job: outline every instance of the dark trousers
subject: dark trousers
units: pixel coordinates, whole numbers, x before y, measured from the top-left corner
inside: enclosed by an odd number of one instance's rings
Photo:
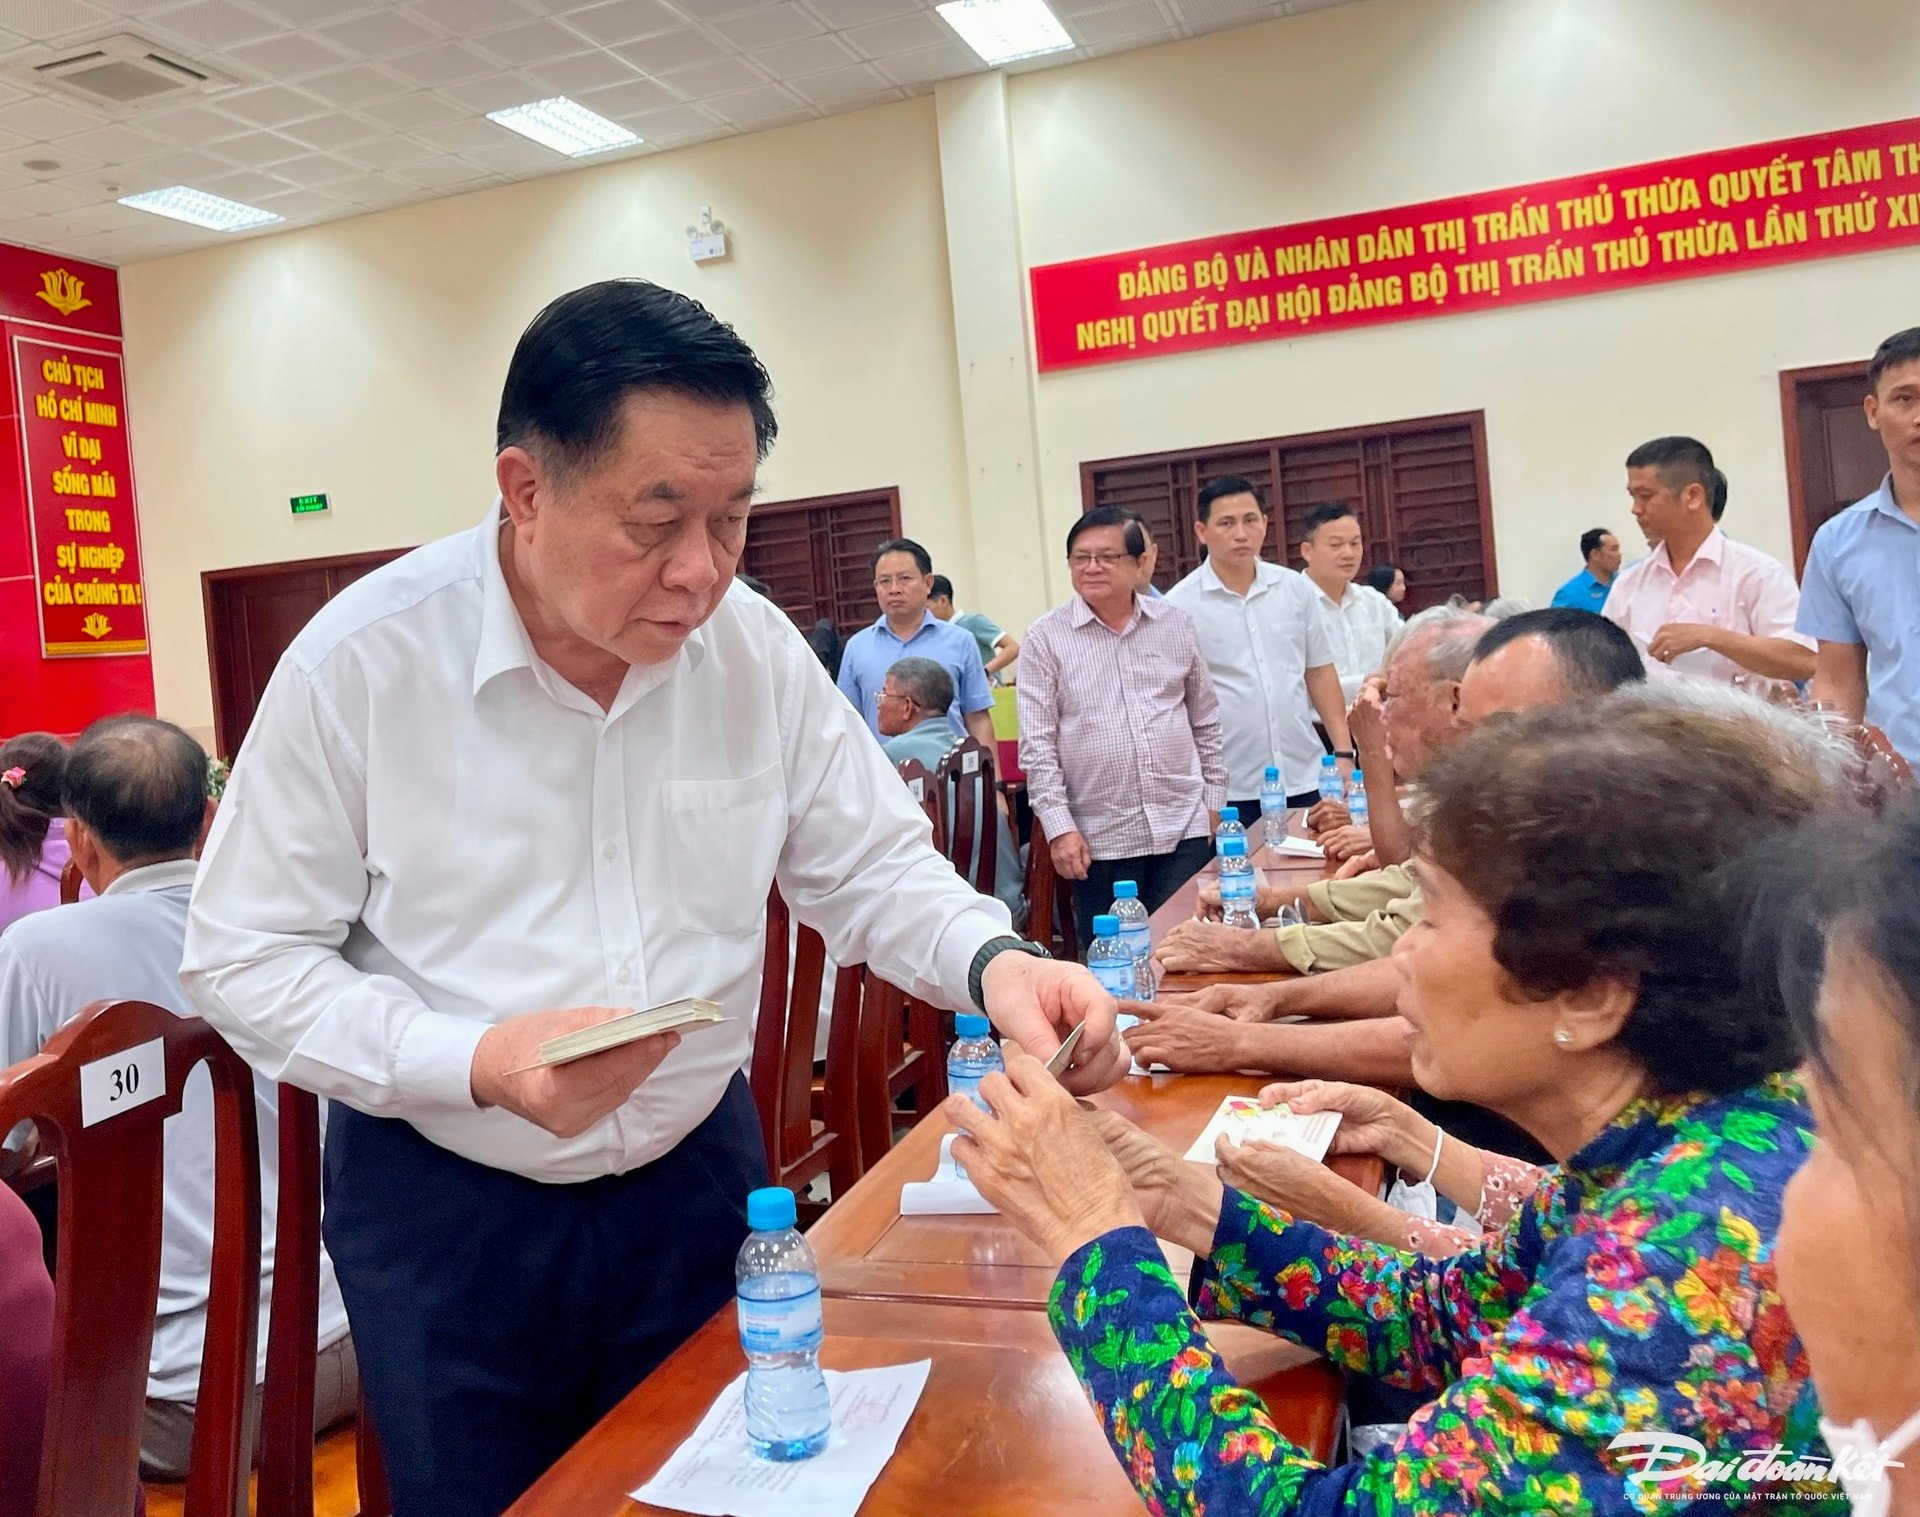
[[[1109,910],[1113,901],[1113,885],[1116,880],[1131,879],[1138,883],[1140,898],[1150,914],[1204,867],[1212,855],[1212,843],[1206,836],[1186,839],[1166,854],[1091,861],[1087,879],[1073,883],[1073,907],[1082,957],[1092,941],[1092,918]]]
[[[1226,804],[1237,807],[1240,823],[1252,833],[1261,818],[1261,800],[1257,796],[1251,800],[1230,801]],[[1288,796],[1287,805],[1289,809],[1306,809],[1317,803],[1320,798],[1316,790]]]
[[[332,1106],[327,1134],[324,1235],[348,1312],[366,1396],[386,1463],[396,1517],[496,1517],[672,1351],[727,1302],[734,1290],[732,1264],[746,1233],[747,1192],[767,1182],[759,1124],[745,1080],[736,1074],[716,1109],[669,1154],[633,1172],[571,1184],[545,1184],[465,1159],[433,1143],[406,1123]]]

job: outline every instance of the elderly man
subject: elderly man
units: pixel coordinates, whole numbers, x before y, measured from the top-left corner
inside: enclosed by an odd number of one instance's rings
[[[0,1067],[28,1058],[77,1013],[98,999],[138,999],[187,1017],[196,1015],[180,984],[179,969],[196,866],[193,854],[209,814],[206,754],[185,731],[150,717],[125,716],[94,723],[71,749],[63,783],[71,854],[97,897],[21,919],[0,938]],[[160,1306],[151,1341],[141,1466],[150,1477],[185,1478],[191,1449],[215,1224],[210,1180],[214,1165],[212,1086],[204,1067],[189,1078],[180,1115],[168,1123],[164,1158]],[[354,1350],[331,1264],[322,1253],[315,1397],[316,1431],[352,1415],[358,1387]],[[257,1375],[264,1378],[277,1195],[277,1088],[262,1078],[254,1086],[260,1145],[263,1252]]]
[[[1406,1025],[1395,1013],[1401,979],[1389,959],[1381,957],[1333,972],[1168,996],[1150,1005],[1126,1003],[1125,1010],[1149,1019],[1127,1033],[1137,1059],[1185,1072],[1209,1072],[1251,1068],[1383,1084],[1410,1084]],[[1589,613],[1549,608],[1509,618],[1482,633],[1477,653],[1458,685],[1458,721],[1464,730],[1498,713],[1589,699],[1644,678],[1644,666],[1624,633]],[[1213,932],[1235,934],[1262,963],[1240,967],[1272,967],[1281,957],[1271,935],[1218,926]],[[1194,961],[1170,937],[1159,953],[1169,967],[1185,967]],[[1305,1025],[1277,1023],[1292,1016],[1315,1019]],[[1197,924],[1182,924],[1176,934],[1189,934]]]
[[[1201,869],[1210,854],[1211,823],[1227,792],[1218,704],[1192,621],[1170,601],[1148,598],[1139,589],[1146,539],[1138,520],[1114,508],[1095,508],[1070,527],[1065,545],[1075,598],[1038,619],[1029,629],[1018,692],[1021,756],[1033,809],[1060,877],[1073,882],[1074,912],[1082,944],[1090,941],[1092,917],[1110,904],[1116,880],[1134,879],[1150,912]]]
[[[882,615],[846,642],[836,682],[878,737],[877,698],[885,673],[899,658],[912,654],[939,661],[952,675],[956,696],[946,713],[955,734],[968,733],[990,749],[995,740],[991,720],[992,695],[977,642],[970,631],[935,617],[929,608],[934,581],[931,556],[919,543],[903,538],[880,543],[871,556],[874,589]]]
[[[1089,1020],[1070,1083],[1096,1089],[1125,1069],[1111,1002],[1082,967],[1054,963],[1010,933],[1006,908],[970,889],[932,847],[923,815],[786,615],[734,583],[760,463],[776,435],[768,374],[747,344],[693,300],[639,280],[610,280],[561,296],[528,326],[509,363],[498,420],[494,496],[474,528],[419,549],[348,587],[303,628],[269,682],[219,812],[195,889],[182,975],[201,1010],[256,1068],[329,1097],[327,1238],[346,1299],[398,1517],[494,1517],[732,1295],[749,1191],[765,1182],[763,1142],[744,1078],[772,885],[840,962],[861,963],[936,1005],[984,1009],[1010,1037],[1049,1053],[1067,1028]],[[695,995],[721,1003],[720,1024],[638,1039],[560,1066],[541,1062],[542,1043],[636,1009]]]

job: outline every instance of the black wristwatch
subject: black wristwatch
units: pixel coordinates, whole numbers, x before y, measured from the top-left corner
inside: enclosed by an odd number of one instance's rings
[[[974,1004],[985,1012],[982,984],[985,969],[994,958],[1005,952],[1018,952],[1040,958],[1050,959],[1054,956],[1045,947],[1017,936],[1003,935],[990,940],[981,947],[973,958],[968,975],[968,990]]]
[[[1337,759],[1341,758],[1350,759],[1358,759],[1357,750],[1353,749],[1336,749],[1333,754]]]

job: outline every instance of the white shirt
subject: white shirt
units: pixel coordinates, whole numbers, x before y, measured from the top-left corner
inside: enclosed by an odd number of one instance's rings
[[[1316,733],[1304,681],[1306,669],[1334,663],[1338,646],[1322,596],[1302,573],[1259,559],[1254,582],[1243,598],[1222,584],[1209,559],[1167,591],[1166,599],[1192,618],[1219,701],[1229,799],[1258,797],[1267,765],[1278,765],[1289,793],[1298,794],[1316,787],[1324,748]]]
[[[1703,624],[1752,636],[1782,639],[1812,648],[1814,639],[1795,630],[1801,592],[1790,571],[1766,552],[1732,539],[1716,526],[1676,577],[1664,543],[1646,558],[1624,568],[1613,581],[1601,613],[1629,633],[1644,654],[1661,627],[1671,622]],[[1649,658],[1649,666],[1696,678],[1729,682],[1746,672],[1741,664],[1703,647],[1674,658],[1664,666]]]
[[[132,999],[150,1002],[185,1018],[196,1015],[180,985],[179,966],[195,866],[191,859],[135,868],[116,878],[98,898],[23,917],[0,940],[0,1066],[32,1056],[74,1015],[98,999]],[[188,1078],[179,1112],[164,1123],[162,1232],[158,1306],[150,1356],[147,1396],[171,1401],[196,1398],[204,1339],[214,1227],[214,1124],[211,1080],[203,1064]],[[277,1088],[259,1078],[253,1084],[260,1140],[262,1265],[256,1375],[264,1379],[278,1193]],[[346,1335],[347,1322],[330,1261],[322,1248],[317,1343],[323,1348]]]
[[[1334,659],[1346,704],[1351,707],[1367,678],[1382,671],[1386,648],[1403,623],[1402,616],[1386,595],[1359,583],[1349,583],[1342,600],[1337,603],[1309,578],[1329,619],[1334,641]]]
[[[983,943],[1010,930],[1006,907],[971,890],[932,847],[926,817],[786,615],[739,584],[669,663],[632,667],[606,712],[536,656],[500,571],[497,500],[479,527],[426,546],[362,579],[321,609],[288,650],[265,691],[206,847],[189,923],[183,977],[197,1005],[256,1068],[378,1116],[403,1117],[433,1141],[476,1161],[552,1183],[624,1172],[664,1155],[711,1112],[750,1054],[768,893],[776,878],[790,907],[823,934],[834,962],[861,964],[936,1004],[965,1005],[970,964]],[[646,1007],[693,994],[722,1002],[730,1020],[692,1033],[630,1100],[584,1134],[562,1140],[501,1109],[478,1109],[469,1088],[472,1053],[488,1025],[530,1011],[591,1005]]]

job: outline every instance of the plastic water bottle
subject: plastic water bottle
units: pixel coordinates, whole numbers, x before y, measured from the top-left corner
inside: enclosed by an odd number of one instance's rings
[[[1345,788],[1338,770],[1336,757],[1331,754],[1323,755],[1317,788],[1322,801],[1343,802],[1345,798]]]
[[[1138,883],[1130,880],[1115,881],[1115,899],[1110,912],[1119,923],[1119,936],[1135,961],[1135,988],[1131,993],[1136,1000],[1149,1001],[1155,999],[1155,983],[1151,966],[1151,944],[1149,916],[1138,896]]]
[[[743,1404],[748,1438],[759,1457],[782,1462],[810,1458],[826,1448],[831,1427],[831,1403],[818,1358],[823,1332],[821,1289],[815,1255],[795,1227],[795,1197],[783,1187],[752,1190],[746,1203],[751,1231],[736,1260],[737,1308],[742,1346],[749,1363]]]
[[[958,1013],[955,1018],[957,1037],[950,1050],[947,1062],[947,1080],[950,1093],[966,1095],[984,1110],[988,1105],[979,1094],[980,1083],[989,1073],[1004,1072],[1005,1062],[999,1046],[992,1036],[988,1017],[977,1013]]]
[[[1244,841],[1247,835],[1245,825],[1240,821],[1237,807],[1230,805],[1221,808],[1215,838],[1217,852],[1223,852],[1226,842],[1231,838],[1237,837]]]
[[[1247,856],[1246,838],[1231,838],[1222,844],[1219,862],[1219,885],[1223,910],[1223,921],[1228,926],[1254,928],[1259,926],[1256,905],[1256,881],[1251,862]]]
[[[1357,769],[1352,772],[1347,804],[1351,825],[1362,827],[1367,826],[1369,821],[1369,809],[1365,785],[1364,773]]]
[[[1288,794],[1277,766],[1269,765],[1265,770],[1260,798],[1264,839],[1268,847],[1275,847],[1284,839],[1286,831],[1286,816],[1288,809]]]
[[[1093,917],[1093,940],[1087,951],[1087,967],[1102,987],[1117,998],[1134,998],[1136,989],[1136,969],[1134,955],[1123,937],[1121,919],[1110,912]]]

